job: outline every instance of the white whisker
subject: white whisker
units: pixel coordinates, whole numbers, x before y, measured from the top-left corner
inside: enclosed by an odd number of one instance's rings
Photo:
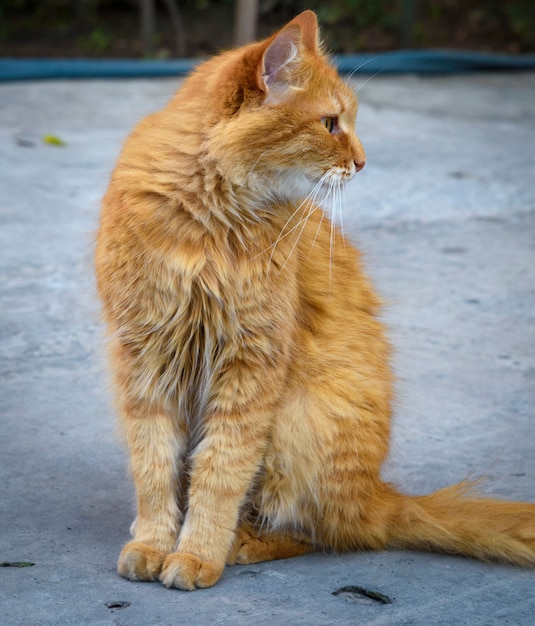
[[[313,240],[309,250],[310,251],[312,250],[318,238],[321,227],[322,226],[325,215],[326,214],[322,211],[321,217]]]
[[[289,230],[285,232],[287,226],[301,209],[311,203],[316,199],[318,194],[321,189],[322,185],[329,173],[327,171],[316,184],[312,190],[304,200],[299,205],[287,220],[282,228],[280,233],[275,242],[252,258],[256,258],[271,249],[273,250],[270,259],[272,259],[274,250],[280,241],[288,236],[301,225],[303,218],[302,218]],[[306,221],[307,217],[304,221]]]
[[[384,71],[381,69],[379,70],[369,77],[367,79],[363,84],[358,86],[356,90],[357,95],[359,95],[361,91],[366,85],[367,83],[378,75]]]
[[[326,179],[330,172],[326,172],[314,188],[305,201],[306,203],[305,209],[309,209],[306,215],[302,218],[299,221],[289,232],[293,232],[300,224],[301,228],[293,244],[281,269],[285,268],[295,249],[305,229],[307,221],[314,212],[319,209],[318,205],[321,205],[325,200],[328,195],[322,185],[322,182]],[[318,202],[318,197],[322,191],[324,195]],[[273,255],[274,249],[272,252],[272,257]]]
[[[309,217],[319,208],[311,202],[307,205],[309,207],[309,211],[304,218],[299,221],[302,223],[301,229],[300,229],[286,258],[286,259],[281,267],[281,271],[285,268],[291,257],[304,231],[307,222]]]
[[[336,212],[336,206],[335,201],[336,189],[339,184],[339,180],[334,178],[331,182],[331,191],[333,198],[333,215],[331,221],[329,249],[329,292],[331,287],[332,281],[332,272],[334,257],[334,249],[336,230],[335,222]]]
[[[274,258],[275,252],[281,241],[294,233],[294,239],[284,261],[279,269],[280,272],[287,266],[295,251],[306,227],[309,218],[318,210],[328,202],[331,206],[331,212],[335,220],[339,212],[341,221],[342,205],[341,200],[342,184],[336,172],[336,168],[331,168],[325,172],[308,195],[304,198],[287,219],[275,241],[269,246],[254,256],[253,259],[271,250],[266,275],[268,276],[274,264]],[[336,227],[331,219],[330,232],[330,262],[329,275],[332,282],[332,268],[334,257],[334,248],[336,236]],[[310,247],[311,250],[318,239],[325,215],[323,211],[313,240]],[[297,215],[298,217],[294,224],[290,225]]]
[[[378,57],[379,56],[375,56],[371,58],[364,61],[359,65],[353,69],[349,75],[345,78],[345,82],[348,83],[355,73],[357,72],[363,67],[369,63],[377,59]]]
[[[259,162],[262,158],[271,148],[268,148],[262,152],[257,159],[247,174],[245,178],[246,182],[250,176]]]
[[[346,239],[344,225],[344,220],[343,220],[346,208],[345,202],[346,196],[345,192],[345,188],[340,184],[338,188],[338,201],[340,220],[340,226],[342,237],[343,245],[345,250],[346,244]]]

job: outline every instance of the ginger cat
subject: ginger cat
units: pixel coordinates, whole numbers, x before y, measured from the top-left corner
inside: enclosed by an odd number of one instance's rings
[[[436,550],[535,566],[535,505],[471,497],[465,484],[422,497],[405,496],[379,478],[388,449],[392,393],[389,347],[377,317],[380,303],[361,268],[358,253],[315,204],[331,191],[335,193],[365,165],[365,153],[354,131],[357,106],[355,95],[338,76],[319,46],[316,16],[307,10],[270,38],[221,55],[203,64],[189,77],[167,107],[142,121],[126,142],[103,203],[96,253],[97,280],[107,326],[117,403],[129,447],[137,497],[137,516],[132,528],[133,540],[122,549],[117,571],[130,580],[161,580],[165,586],[188,590],[214,585],[228,563],[249,563],[304,554],[316,550],[380,549],[390,546]]]

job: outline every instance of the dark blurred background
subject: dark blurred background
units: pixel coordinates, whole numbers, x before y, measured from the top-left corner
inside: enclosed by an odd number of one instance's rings
[[[535,10],[533,0],[328,0],[74,0],[0,0],[0,56],[23,57],[57,57],[160,58],[205,56],[253,37],[263,37],[282,25],[300,11],[310,7],[317,12],[328,49],[334,53],[391,50],[403,48],[438,48],[515,53],[533,52],[535,48]]]

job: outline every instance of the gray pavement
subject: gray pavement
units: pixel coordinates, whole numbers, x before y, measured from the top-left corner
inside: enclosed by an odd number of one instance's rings
[[[133,492],[126,472],[126,456],[117,433],[107,383],[91,260],[98,205],[123,138],[141,116],[166,102],[179,81],[150,80],[1,83],[0,89],[0,562],[33,562],[33,567],[0,567],[0,624],[24,625],[333,624],[440,624],[531,625],[535,622],[535,572],[456,557],[401,551],[308,556],[291,560],[229,568],[215,588],[189,593],[123,580],[115,572],[116,559],[133,516]],[[385,314],[396,349],[395,365],[399,380],[392,453],[384,475],[412,493],[424,493],[471,475],[488,477],[485,491],[502,497],[535,501],[535,74],[499,74],[439,78],[393,77],[354,81],[360,93],[359,133],[368,153],[368,165],[347,190],[344,229],[365,251],[370,271],[387,304]],[[364,587],[392,598],[390,605],[335,590],[348,585]],[[41,138],[51,133],[62,139],[66,146],[45,145]]]

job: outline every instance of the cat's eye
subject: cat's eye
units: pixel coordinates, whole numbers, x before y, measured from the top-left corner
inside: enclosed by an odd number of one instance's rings
[[[337,126],[337,118],[333,116],[327,116],[320,119],[323,126],[327,129],[329,133],[333,133],[335,130]]]

